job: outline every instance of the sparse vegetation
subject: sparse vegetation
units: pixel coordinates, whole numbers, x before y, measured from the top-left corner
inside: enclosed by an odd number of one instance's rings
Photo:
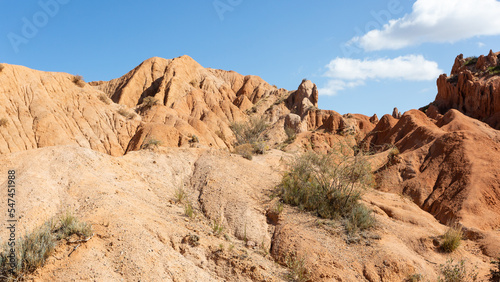
[[[224,226],[222,225],[221,221],[215,220],[213,221],[213,225],[212,227],[214,235],[218,237],[219,236],[223,234],[224,230]]]
[[[262,141],[262,133],[266,130],[268,126],[264,119],[256,117],[251,118],[249,122],[237,123],[231,123],[230,127],[234,133],[236,138],[236,145],[253,144],[259,141]]]
[[[253,144],[253,153],[258,154],[265,154],[265,152],[269,150],[269,149],[266,142],[262,141],[260,141]]]
[[[108,96],[103,93],[100,93],[98,97],[99,99],[99,100],[108,105],[111,103],[111,98],[110,100]]]
[[[6,127],[8,124],[8,119],[6,118],[0,118],[0,127]]]
[[[497,261],[493,261],[490,263],[494,266],[492,267],[494,268],[490,269],[490,281],[493,282],[500,282],[500,258],[498,258]]]
[[[56,245],[58,240],[66,239],[72,235],[76,234],[81,238],[89,238],[92,234],[92,227],[86,223],[81,222],[70,213],[67,213],[56,222],[53,219],[46,222],[39,228],[21,238],[16,241],[16,246],[15,253],[11,254],[9,245],[5,244],[0,255],[0,277],[2,277],[2,281],[16,281],[23,280],[24,276],[34,271],[38,268],[42,266],[53,251]],[[16,258],[12,261],[12,256]]]
[[[477,63],[478,59],[478,57],[476,56],[471,56],[473,57],[469,57],[465,59],[464,66],[476,65],[475,64]]]
[[[294,129],[287,126],[286,128],[285,126],[285,132],[287,136],[287,139],[283,142],[286,144],[290,144],[294,142],[296,138],[296,133]]]
[[[450,227],[444,235],[441,243],[441,247],[443,251],[450,253],[454,251],[460,246],[463,235],[462,227],[456,224],[455,224]]]
[[[353,208],[347,218],[345,225],[346,230],[350,234],[356,233],[356,232],[370,228],[375,225],[375,220],[372,215],[372,211],[363,205],[357,203]]]
[[[133,119],[136,115],[136,114],[130,111],[125,108],[120,108],[118,111],[118,113],[128,119]]]
[[[418,274],[413,274],[408,276],[408,278],[404,281],[407,282],[416,282],[423,281],[423,276],[424,275],[416,273]]]
[[[159,102],[158,99],[157,99],[153,97],[149,96],[144,98],[142,103],[141,105],[141,109],[148,109],[156,105],[158,105]]]
[[[288,254],[285,259],[285,263],[288,268],[290,269],[290,274],[289,272],[288,277],[291,281],[304,282],[309,280],[310,273],[308,269],[306,268],[305,263],[305,259],[303,258],[298,258],[296,254],[292,254]]]
[[[373,180],[369,163],[363,159],[362,154],[351,156],[346,155],[347,148],[340,148],[328,154],[321,154],[309,152],[298,157],[289,165],[290,169],[284,176],[278,188],[278,193],[285,203],[300,207],[302,209],[315,212],[319,217],[333,219],[344,217],[349,223],[349,228],[362,230],[366,226],[372,226],[372,220],[367,219],[370,213],[364,209],[360,208],[358,202],[364,189],[372,184]]]
[[[250,144],[243,144],[245,145],[240,145],[236,147],[235,146],[234,153],[235,153],[240,155],[249,160],[252,160],[253,156],[253,146]]]
[[[84,87],[86,83],[81,75],[74,75],[72,79],[72,82],[78,86],[80,87]]]
[[[162,143],[161,141],[151,137],[146,142],[145,141],[141,147],[143,149],[151,149],[158,148]]]
[[[439,282],[463,282],[478,281],[477,278],[478,274],[477,270],[477,266],[472,269],[468,270],[465,264],[465,260],[462,260],[456,263],[454,263],[453,259],[449,259],[444,265],[440,265],[440,269],[441,275],[438,279]]]
[[[187,198],[187,194],[183,188],[182,185],[181,187],[177,188],[174,194],[174,198],[176,203],[183,203]]]
[[[495,75],[500,74],[500,66],[492,66],[494,67],[490,67],[489,66],[488,71],[490,75]]]
[[[193,134],[194,135],[191,135],[189,142],[190,144],[199,143],[199,138],[197,136]]]
[[[195,216],[194,208],[191,202],[189,201],[185,204],[184,209],[184,213],[187,217],[192,218],[196,217]]]

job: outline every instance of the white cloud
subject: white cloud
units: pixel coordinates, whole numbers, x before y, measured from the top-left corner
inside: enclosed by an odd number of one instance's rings
[[[379,30],[373,30],[360,37],[356,37],[350,40],[348,44],[359,44],[365,51],[372,51],[389,49],[393,50],[427,42],[435,42],[439,43],[448,42],[455,42],[477,36],[500,35],[500,2],[493,0],[418,0],[414,3],[412,13],[408,14],[401,18],[395,20],[391,20]]]
[[[437,79],[438,76],[443,73],[436,62],[426,60],[422,55],[410,55],[406,56],[402,56],[392,59],[387,58],[374,60],[364,59],[364,60],[344,58],[337,58],[333,60],[326,66],[327,70],[324,76],[330,78],[325,87],[318,90],[321,95],[334,95],[343,90],[356,87],[364,84],[366,80],[389,79],[393,79],[413,81],[424,81]]]
[[[477,44],[479,48],[481,48],[485,46],[486,45],[482,42],[478,42]]]

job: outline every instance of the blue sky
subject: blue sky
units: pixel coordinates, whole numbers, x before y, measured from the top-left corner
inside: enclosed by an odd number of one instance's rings
[[[441,73],[449,73],[456,56],[461,53],[467,56],[487,54],[489,50],[500,51],[500,2],[493,0],[427,0],[339,1],[267,0],[100,1],[55,0],[22,1],[0,0],[0,61],[46,71],[56,71],[82,75],[86,81],[111,79],[121,76],[146,59],[155,56],[170,58],[188,54],[205,67],[233,70],[245,75],[258,75],[271,84],[291,90],[295,90],[303,78],[311,79],[320,89],[320,108],[334,110],[340,113],[386,114],[396,107],[403,111],[424,106],[433,100],[436,94],[436,78]]]

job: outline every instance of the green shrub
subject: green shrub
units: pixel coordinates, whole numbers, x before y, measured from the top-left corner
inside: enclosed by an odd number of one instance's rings
[[[477,63],[478,59],[478,57],[476,56],[472,56],[474,57],[470,57],[466,58],[465,63],[464,61],[464,66],[476,65],[475,64]]]
[[[154,138],[149,138],[146,142],[145,141],[141,147],[143,149],[151,149],[158,148],[162,143],[161,141]]]
[[[478,275],[477,270],[477,266],[471,270],[467,270],[467,268],[465,264],[465,260],[462,260],[455,264],[454,263],[453,259],[449,259],[444,265],[440,265],[440,269],[441,275],[438,279],[439,282],[462,282],[477,281],[477,277]]]
[[[182,185],[181,187],[177,188],[174,194],[174,198],[177,204],[178,203],[183,203],[187,198],[187,194],[183,188]]]
[[[290,144],[294,142],[296,138],[296,133],[294,129],[287,126],[286,128],[285,126],[285,132],[287,136],[287,139],[283,142],[286,144]]]
[[[0,273],[1,281],[16,281],[23,280],[25,275],[31,273],[43,265],[54,249],[58,240],[66,239],[71,235],[75,234],[81,237],[87,238],[92,235],[92,229],[90,225],[81,222],[68,212],[56,222],[53,219],[48,221],[31,233],[27,234],[16,241],[15,246],[15,260],[12,265],[9,256],[11,247],[5,243],[0,254]]]
[[[488,70],[489,74],[493,75],[500,74],[500,66],[492,66],[494,67],[489,67]]]
[[[249,144],[253,144],[259,141],[262,141],[262,133],[267,129],[268,125],[263,118],[254,117],[249,120],[249,122],[235,123],[231,123],[230,127],[235,135],[236,139],[236,145]]]
[[[305,263],[305,259],[303,258],[298,258],[296,254],[287,254],[285,261],[286,266],[290,269],[290,273],[288,275],[288,279],[292,280],[290,281],[304,282],[309,280],[310,273],[308,269],[306,268]]]
[[[372,211],[363,205],[359,204],[355,205],[346,219],[346,228],[347,232],[351,234],[360,231],[373,227],[375,223],[375,219],[372,215]]]
[[[349,156],[345,154],[345,147],[328,154],[320,154],[313,152],[304,153],[289,164],[290,168],[283,178],[278,188],[278,193],[285,203],[297,206],[305,210],[316,212],[317,215],[324,218],[329,218],[348,217],[358,204],[362,190],[372,184],[373,179],[369,163],[359,154],[356,156]]]
[[[244,144],[236,147],[235,146],[234,153],[235,153],[240,155],[249,160],[252,160],[253,156],[254,147],[250,144]]]
[[[6,127],[8,124],[8,119],[6,118],[1,118],[0,121],[0,127]]]
[[[194,218],[195,214],[194,212],[194,208],[191,202],[188,201],[185,205],[184,208],[184,214],[190,218]]]
[[[463,235],[462,227],[456,224],[451,226],[443,236],[442,242],[441,243],[441,247],[443,251],[450,253],[457,249],[460,246]]]
[[[407,279],[406,278],[405,282],[416,282],[423,281],[423,275],[421,274],[411,274],[413,275],[409,275]]]
[[[80,87],[84,87],[86,83],[85,82],[82,76],[80,75],[74,75],[72,79],[72,82],[75,84]]]
[[[495,282],[500,282],[500,259],[499,257],[497,261],[493,261],[490,263],[494,266],[491,270],[490,268],[490,281]]]

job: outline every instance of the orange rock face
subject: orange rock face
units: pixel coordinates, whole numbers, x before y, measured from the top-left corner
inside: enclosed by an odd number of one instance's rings
[[[447,77],[445,74],[441,75],[437,81],[438,93],[434,102],[442,114],[451,109],[456,109],[471,117],[484,121],[494,128],[500,129],[500,77],[498,74],[500,69],[498,57],[500,52],[494,53],[491,50],[488,56],[481,56],[478,58],[468,58],[464,59],[463,55],[459,55],[455,61],[450,77]]]

